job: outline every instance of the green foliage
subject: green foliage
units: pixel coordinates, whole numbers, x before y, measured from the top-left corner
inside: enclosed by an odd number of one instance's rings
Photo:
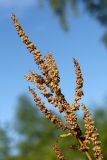
[[[69,27],[67,19],[67,11],[68,5],[67,7],[68,3],[70,5],[73,12],[74,13],[78,12],[77,11],[77,0],[50,0],[49,2],[51,6],[51,7],[56,15],[58,16],[62,27],[65,31],[67,31]]]
[[[22,134],[23,136],[27,136],[25,137],[30,139],[31,137],[35,137],[35,131],[37,131],[37,126],[36,128],[38,119],[39,117],[37,112],[36,114],[37,109],[36,111],[34,106],[27,96],[23,95],[24,96],[20,96],[19,101],[17,108],[16,115],[16,122],[15,127],[18,133]]]
[[[8,156],[9,152],[9,139],[7,134],[6,129],[2,128],[0,128],[0,159],[4,160],[2,159],[4,159],[4,157]]]
[[[86,1],[84,0],[84,2],[88,11],[97,18],[99,22],[105,26],[107,26],[107,0],[101,0],[97,1],[93,0],[88,0]]]
[[[103,26],[104,26],[106,31],[102,37],[102,40],[107,47],[107,0],[97,0],[99,1],[93,0],[84,0],[80,1],[74,0],[49,0],[49,3],[53,11],[59,18],[62,28],[66,31],[69,29],[69,25],[67,20],[68,16],[71,16],[68,13],[68,9],[70,9],[74,14],[78,12],[76,11],[79,11],[79,7],[81,3],[82,4],[87,12],[90,13],[91,16],[97,19],[99,23]],[[68,7],[69,6],[71,7]]]
[[[88,12],[98,20],[99,23],[100,21],[100,25],[101,24],[105,27],[106,31],[102,37],[102,41],[103,41],[106,47],[107,47],[107,0],[101,0],[97,1],[93,0],[89,0],[85,1],[86,0],[82,1],[85,3],[86,8]]]
[[[33,104],[27,96],[22,96],[19,98],[19,102],[17,108],[15,120],[16,124],[16,132],[19,138],[18,147],[20,151],[17,156],[8,156],[8,148],[9,142],[7,138],[7,133],[4,129],[0,129],[0,145],[2,141],[2,145],[3,150],[0,150],[0,154],[1,152],[5,158],[0,159],[3,160],[43,160],[41,159],[48,160],[56,160],[56,157],[53,151],[51,146],[56,142],[56,137],[61,134],[61,130],[60,132],[52,123],[47,120],[39,113],[37,108]],[[78,151],[79,145],[74,137],[69,137],[65,138],[59,138],[57,139],[58,143],[58,145],[61,149],[63,154],[64,154],[66,159],[71,160],[69,159],[75,160],[79,160],[79,158],[81,154],[82,153]],[[100,132],[100,138],[102,142],[102,148],[105,160],[107,158],[107,115],[106,110],[97,110],[94,115],[95,123],[95,124],[98,129],[99,134]],[[86,160],[85,154],[82,154],[82,160]],[[82,126],[80,119],[79,121]]]
[[[18,144],[18,147],[20,151],[21,155],[28,156],[28,155],[31,156],[36,153],[36,154],[41,155],[41,149],[45,154],[45,150],[47,152],[46,148],[50,146],[53,141],[58,133],[57,129],[50,123],[46,120],[44,118],[38,111],[38,110],[33,104],[30,100],[29,97],[25,96],[21,96],[19,99],[19,102],[17,107],[16,116],[16,122],[15,127],[16,131],[21,139]],[[44,143],[44,147],[42,147],[43,145]],[[48,142],[47,140],[48,137]]]

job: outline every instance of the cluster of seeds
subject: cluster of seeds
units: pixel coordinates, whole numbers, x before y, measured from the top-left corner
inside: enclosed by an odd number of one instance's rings
[[[59,85],[58,84],[60,81],[59,72],[57,68],[56,62],[55,61],[50,53],[49,53],[44,57],[45,63],[46,61],[46,66],[48,70],[48,74],[50,75],[50,79],[49,82],[53,82],[55,85]],[[48,83],[48,82],[47,81],[47,83]]]
[[[75,58],[74,61],[75,68],[76,76],[76,92],[75,101],[77,101],[81,99],[83,95],[82,86],[83,88],[83,80],[81,71],[80,66],[77,60]]]
[[[81,70],[78,61],[75,59],[73,60],[75,68],[76,78],[76,86],[74,102],[71,106],[65,98],[61,91],[61,89],[59,86],[60,79],[58,70],[55,61],[50,53],[48,53],[43,59],[39,50],[37,50],[35,45],[29,40],[27,35],[24,32],[17,19],[15,15],[12,15],[12,18],[13,22],[18,34],[23,42],[26,46],[29,51],[33,54],[35,63],[39,66],[37,67],[42,70],[42,76],[34,73],[33,71],[30,71],[30,75],[26,75],[25,78],[29,81],[35,83],[37,88],[40,90],[42,95],[47,98],[48,102],[54,106],[54,107],[58,107],[60,113],[64,112],[65,117],[66,121],[66,125],[55,115],[49,110],[47,109],[41,99],[34,90],[29,88],[29,90],[33,96],[37,107],[39,108],[42,113],[44,113],[45,117],[52,122],[59,128],[69,131],[66,135],[71,135],[76,137],[80,144],[81,145],[80,150],[86,152],[86,156],[91,160],[91,158],[88,152],[89,148],[87,145],[90,143],[90,140],[93,144],[94,157],[98,160],[103,160],[103,157],[101,152],[100,143],[101,143],[98,139],[98,134],[93,121],[91,120],[89,112],[85,105],[82,106],[84,111],[84,116],[85,130],[86,128],[84,139],[82,133],[82,132],[77,122],[77,117],[75,113],[76,110],[79,110],[80,106],[81,105],[77,102],[82,98],[83,94],[82,88],[83,86],[83,80]],[[53,145],[53,148],[59,160],[64,160],[64,157],[61,152],[59,148],[55,145]]]
[[[61,129],[66,130],[67,128],[67,126],[63,124],[63,123],[56,115],[52,114],[52,112],[46,108],[43,102],[42,102],[40,97],[39,96],[38,97],[36,93],[33,89],[29,88],[29,90],[33,96],[34,97],[34,101],[35,101],[37,106],[42,113],[44,113],[45,117],[52,122],[58,127],[56,128],[63,128]]]
[[[83,104],[82,107],[84,111],[84,122],[85,130],[85,134],[84,147],[85,145],[88,150],[90,148],[88,147],[87,146],[88,143],[89,145],[91,140],[93,145],[94,156],[96,159],[97,160],[103,160],[102,152],[101,150],[101,146],[100,148],[101,141],[98,140],[99,133],[98,135],[97,130],[95,127],[94,122],[91,118],[90,114],[86,106]]]
[[[29,52],[33,54],[34,55],[34,59],[37,65],[38,64],[42,64],[43,62],[43,60],[42,60],[40,51],[36,49],[36,47],[28,38],[28,37],[23,31],[22,27],[19,25],[18,20],[17,20],[15,15],[12,15],[12,20],[13,18],[15,29],[16,27],[17,32],[19,35],[23,43],[25,44],[27,49],[29,49]]]
[[[82,88],[83,86],[83,80],[81,71],[80,66],[77,60],[75,59],[73,59],[75,68],[76,78],[76,84],[75,95],[74,102],[72,106],[74,107],[74,110],[79,110],[80,104],[77,102],[82,98],[83,94]]]
[[[56,154],[56,155],[59,160],[65,160],[65,159],[61,152],[60,148],[58,148],[56,144],[53,144],[52,146],[54,151]]]
[[[58,106],[60,112],[65,112],[65,116],[67,123],[71,123],[72,127],[72,131],[73,130],[77,131],[74,133],[77,134],[79,128],[77,124],[77,119],[75,113],[69,104],[65,99],[64,95],[61,93],[61,89],[59,88],[58,84],[60,80],[59,76],[59,72],[56,65],[55,61],[50,53],[48,53],[43,60],[40,51],[36,49],[36,47],[30,40],[29,42],[28,38],[25,33],[24,33],[22,28],[18,22],[14,14],[12,17],[13,21],[18,33],[22,40],[26,45],[26,46],[29,50],[34,56],[34,60],[39,66],[39,68],[43,70],[43,75],[47,78],[42,78],[41,76],[35,75],[31,70],[30,74],[32,74],[29,76],[25,76],[26,79],[31,81],[32,82],[37,83],[37,87],[42,91],[41,93],[49,100],[47,101],[54,105],[55,107]],[[46,87],[44,86],[43,85],[44,82],[48,88],[49,87],[52,93],[46,92]],[[52,94],[53,92],[55,94],[55,98],[52,98]],[[26,36],[26,40],[25,42],[25,38]],[[30,44],[29,46],[28,48],[28,44]],[[33,47],[34,45],[35,47]]]

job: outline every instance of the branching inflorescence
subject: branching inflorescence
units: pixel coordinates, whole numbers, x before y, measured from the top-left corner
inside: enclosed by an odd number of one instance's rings
[[[36,46],[29,40],[27,35],[24,32],[17,19],[15,15],[12,15],[12,18],[13,22],[18,34],[28,50],[33,55],[35,63],[39,66],[38,67],[42,72],[42,76],[37,74],[32,71],[30,71],[29,75],[25,75],[25,79],[37,85],[35,86],[40,90],[42,95],[46,98],[47,98],[48,102],[54,106],[54,107],[58,107],[59,112],[61,113],[63,112],[65,116],[66,123],[65,123],[59,118],[50,111],[52,110],[48,110],[44,103],[42,102],[40,97],[37,94],[34,89],[29,88],[29,90],[33,96],[36,105],[42,113],[44,113],[45,117],[52,122],[59,128],[63,130],[67,130],[67,132],[66,136],[61,135],[61,137],[74,136],[75,136],[77,140],[80,144],[80,151],[85,152],[88,159],[90,160],[94,159],[99,160],[103,160],[103,156],[101,150],[100,143],[101,143],[98,139],[99,134],[98,134],[93,121],[92,120],[89,111],[85,105],[83,103],[82,106],[78,101],[82,98],[83,94],[82,88],[83,86],[83,80],[81,70],[78,61],[75,59],[73,59],[74,64],[75,68],[76,78],[76,87],[74,100],[73,104],[70,105],[65,98],[59,86],[60,79],[59,74],[55,60],[53,58],[51,53],[49,53],[44,57],[42,59],[42,56],[39,50],[37,50]],[[75,112],[80,109],[81,105],[84,113],[84,124],[85,132],[84,136],[77,122],[77,117]],[[61,150],[56,146],[58,145],[54,144],[53,147],[54,150],[58,159],[60,160],[64,160],[64,156],[62,155]],[[92,142],[93,148],[93,155],[90,155],[89,152],[91,149],[89,145],[91,141]]]

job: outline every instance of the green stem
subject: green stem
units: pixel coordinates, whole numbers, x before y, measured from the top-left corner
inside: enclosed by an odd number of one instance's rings
[[[88,160],[92,160],[91,155],[90,156],[89,152],[85,151],[86,157],[87,155]],[[83,144],[80,138],[77,138],[81,146],[82,144],[83,146]]]

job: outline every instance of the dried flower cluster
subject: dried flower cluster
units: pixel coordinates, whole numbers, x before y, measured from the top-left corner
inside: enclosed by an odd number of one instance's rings
[[[29,90],[33,96],[34,98],[35,103],[36,101],[36,105],[43,114],[44,112],[45,117],[48,119],[58,127],[56,128],[62,128],[64,130],[68,129],[67,128],[67,126],[62,123],[64,122],[61,122],[61,121],[56,115],[52,114],[52,112],[46,108],[43,102],[42,102],[40,97],[39,96],[38,97],[36,93],[33,89],[29,88]]]
[[[61,152],[60,148],[58,148],[56,144],[53,144],[52,146],[54,151],[56,154],[56,155],[59,160],[65,160],[65,159]]]
[[[78,101],[82,98],[83,94],[82,88],[83,86],[83,80],[81,70],[78,61],[74,58],[74,62],[76,77],[76,86],[74,102],[71,106],[65,98],[59,86],[60,79],[59,74],[56,63],[51,54],[52,53],[48,53],[43,59],[39,50],[37,50],[36,46],[29,40],[27,35],[24,32],[17,19],[15,15],[12,15],[12,18],[13,22],[18,34],[23,42],[26,46],[30,53],[34,56],[34,60],[40,70],[42,70],[42,75],[35,74],[32,70],[29,75],[25,75],[25,77],[28,81],[33,82],[40,91],[41,93],[48,101],[51,104],[55,107],[58,107],[59,112],[61,113],[63,112],[65,116],[66,124],[63,122],[55,115],[49,110],[47,109],[45,105],[41,100],[41,99],[34,90],[34,89],[29,88],[29,90],[33,96],[35,101],[36,105],[42,113],[44,113],[45,117],[55,124],[57,127],[68,131],[67,135],[63,135],[59,137],[75,136],[80,144],[80,149],[81,151],[86,153],[87,158],[90,160],[92,160],[92,159],[89,153],[90,148],[87,146],[90,142],[91,141],[93,145],[93,149],[94,153],[93,157],[94,157],[98,160],[103,160],[103,158],[100,146],[100,142],[98,139],[98,134],[93,122],[91,119],[90,114],[88,110],[85,105],[82,105],[82,106],[84,113],[84,115],[85,135],[84,136],[77,122],[76,110],[79,110],[81,105]],[[53,148],[55,152],[58,159],[60,160],[64,160],[64,157],[61,152],[59,148],[55,145],[53,145]]]
[[[83,80],[81,71],[78,61],[76,59],[72,59],[74,60],[75,71],[76,75],[76,83],[75,96],[73,106],[75,111],[78,110],[79,110],[80,104],[77,102],[82,98],[83,94],[82,88],[83,86]]]
[[[96,128],[95,127],[94,122],[91,118],[90,114],[86,106],[83,104],[82,107],[84,111],[84,119],[85,133],[85,137],[84,144],[86,147],[88,143],[89,145],[91,140],[93,144],[94,157],[97,159],[95,160],[102,160],[103,158],[103,157],[100,145],[101,143],[102,142],[98,140],[98,137],[99,135]],[[89,150],[89,147],[88,148]]]

